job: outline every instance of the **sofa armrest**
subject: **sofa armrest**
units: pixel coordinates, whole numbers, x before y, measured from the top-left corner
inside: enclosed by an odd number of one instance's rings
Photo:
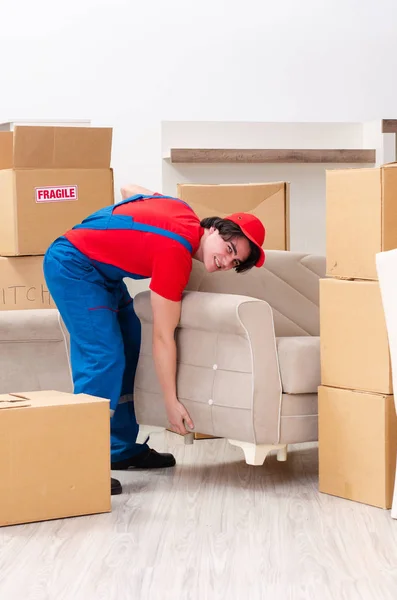
[[[19,392],[28,392],[42,390],[56,390],[64,392],[73,392],[73,386],[68,357],[67,346],[60,324],[58,309],[27,309],[23,310],[0,311],[0,393]]]
[[[269,324],[273,322],[272,309],[268,303],[254,298],[239,295],[198,292],[191,292],[183,293],[180,322],[178,328],[198,329],[206,331],[215,331],[232,334],[242,334],[246,331],[239,315],[240,307],[247,303],[251,305],[256,304],[262,305],[260,310],[270,315]],[[135,295],[134,304],[135,311],[140,320],[149,323],[153,323],[153,317],[150,300],[150,291],[145,291]],[[273,324],[270,329],[273,331]]]
[[[30,342],[34,341],[63,342],[64,338],[60,327],[59,318],[59,312],[55,309],[27,309],[23,310],[0,311],[0,342]]]
[[[264,438],[269,443],[278,443],[280,432],[280,413],[282,392],[272,308],[267,302],[255,298],[231,294],[223,294],[191,291],[184,293],[179,328],[183,330],[195,330],[245,338],[245,350],[241,360],[249,363],[249,372],[251,373],[250,398],[244,398],[243,404],[250,407],[253,414],[251,435],[244,435],[250,440],[260,444]],[[153,322],[149,291],[138,293],[134,300],[135,311],[141,322],[149,325]],[[149,351],[147,338],[144,342],[145,351]],[[227,406],[228,402],[224,397],[223,401]],[[238,366],[238,356],[235,362]],[[237,366],[236,373],[240,371]]]

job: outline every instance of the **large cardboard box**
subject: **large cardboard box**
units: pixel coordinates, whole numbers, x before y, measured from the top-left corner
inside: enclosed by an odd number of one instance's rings
[[[289,184],[285,182],[278,182],[274,183],[223,185],[177,184],[177,196],[189,204],[200,218],[215,216],[223,217],[234,212],[247,212],[255,214],[263,223],[267,231],[263,248],[281,250],[289,250],[290,246]]]
[[[43,256],[26,256],[22,257],[0,257],[0,311],[5,310],[44,309],[55,308],[55,305],[46,285],[43,270]]]
[[[0,231],[0,256],[10,256],[44,254],[53,240],[97,210],[114,203],[113,178],[112,169],[36,169],[0,170],[0,202],[1,208]]]
[[[98,169],[109,168],[111,158],[112,128],[72,127],[26,126],[16,126],[14,131],[0,131],[0,169],[24,168],[37,169],[57,169],[66,168],[70,169],[77,168]]]
[[[397,443],[397,419],[393,395],[380,395],[320,386],[319,391],[319,488],[320,492],[387,509],[391,507],[393,494],[396,465]]]
[[[397,247],[397,164],[393,163],[379,168],[357,169],[326,171],[326,249],[327,275],[340,278],[377,280],[375,257],[376,253]]]
[[[109,401],[82,394],[75,395],[52,391],[42,391],[15,395],[0,395],[0,526],[98,513],[109,512],[111,508],[110,485],[110,434]]]
[[[349,281],[333,279],[320,279],[320,338],[321,360],[321,384],[329,386],[388,394],[393,393],[391,364],[390,360],[388,338],[380,291],[378,283],[373,281]]]

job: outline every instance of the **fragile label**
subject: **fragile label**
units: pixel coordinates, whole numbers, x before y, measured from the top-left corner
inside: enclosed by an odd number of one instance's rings
[[[73,201],[78,200],[78,188],[75,184],[71,186],[37,187],[35,189],[35,197],[36,203],[52,202]]]

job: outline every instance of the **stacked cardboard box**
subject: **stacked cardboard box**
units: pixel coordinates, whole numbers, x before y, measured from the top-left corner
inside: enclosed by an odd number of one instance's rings
[[[397,421],[394,403],[387,333],[376,269],[375,257],[377,252],[397,247],[397,163],[376,168],[327,171],[327,278],[320,281],[321,385],[319,392],[319,486],[322,492],[384,508],[391,508],[397,449]]]
[[[43,255],[54,240],[94,211],[113,203],[113,176],[110,167],[112,129],[93,128],[16,126],[12,131],[0,131],[0,310],[51,308],[54,304],[46,287],[43,272]],[[20,394],[0,395],[0,526],[110,511],[110,436],[109,401],[84,395],[63,394],[55,391],[39,391]]]
[[[112,130],[108,128],[31,126],[17,127],[12,131],[0,131],[0,204],[1,208],[0,231],[0,310],[8,310],[34,308],[48,308],[54,306],[45,284],[42,268],[43,256],[52,241],[94,211],[113,203],[113,175],[110,166]]]

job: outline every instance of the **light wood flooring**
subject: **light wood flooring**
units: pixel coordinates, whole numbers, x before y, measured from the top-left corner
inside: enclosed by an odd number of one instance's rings
[[[262,467],[247,466],[243,460],[242,451],[223,440],[198,440],[191,447],[176,443],[174,435],[168,433],[152,436],[151,445],[160,450],[170,448],[176,455],[178,467],[164,471],[117,473],[124,486],[124,494],[113,498],[113,511],[109,514],[33,524],[0,529],[0,600],[344,600],[397,600],[397,522],[390,519],[390,512],[317,493],[318,452],[315,444],[290,447],[287,463],[277,462],[276,457],[271,455]]]

